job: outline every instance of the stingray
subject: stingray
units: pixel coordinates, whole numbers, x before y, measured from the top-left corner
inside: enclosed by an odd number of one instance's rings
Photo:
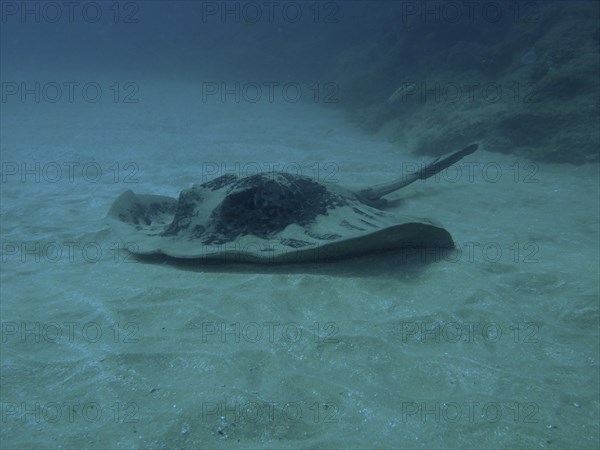
[[[160,254],[175,258],[270,263],[315,261],[344,258],[372,252],[413,248],[455,248],[450,232],[433,220],[400,215],[386,210],[387,202],[383,197],[416,181],[431,177],[475,151],[479,145],[472,144],[463,149],[436,159],[416,172],[396,180],[360,190],[350,190],[333,183],[324,183],[306,176],[281,172],[261,173],[244,177],[228,174],[181,191],[178,199],[159,195],[136,194],[130,190],[123,193],[115,200],[108,213],[107,220],[119,236],[127,250],[138,255]]]

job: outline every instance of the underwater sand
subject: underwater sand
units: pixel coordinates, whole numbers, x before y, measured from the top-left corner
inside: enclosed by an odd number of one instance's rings
[[[124,190],[175,196],[183,189],[233,170],[251,173],[256,167],[303,168],[304,174],[354,188],[391,180],[413,164],[425,161],[394,145],[364,134],[345,121],[342,112],[311,103],[203,101],[198,85],[140,82],[139,102],[8,103],[2,107],[2,262],[1,285],[2,347],[2,448],[125,448],[596,448],[599,437],[598,166],[545,165],[513,156],[487,153],[483,141],[479,151],[439,177],[416,183],[388,197],[400,213],[437,219],[450,231],[459,250],[452,258],[396,252],[343,261],[274,267],[217,264],[185,265],[140,262],[128,255],[103,219],[113,200]]]

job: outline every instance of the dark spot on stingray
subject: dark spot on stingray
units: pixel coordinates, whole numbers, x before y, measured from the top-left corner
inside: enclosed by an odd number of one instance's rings
[[[260,174],[244,178],[223,201],[217,211],[213,211],[215,222],[215,229],[218,233],[231,240],[237,237],[250,234],[266,239],[281,231],[291,224],[296,224],[304,226],[314,221],[317,216],[326,214],[329,208],[347,203],[341,196],[329,191],[321,184],[304,177],[300,177],[289,174],[282,174],[274,179]]]
[[[373,219],[375,218],[373,216],[358,208],[354,207],[351,209],[356,213],[365,217]]]
[[[371,227],[375,228],[379,228],[378,226],[369,222],[365,220],[361,219],[360,221],[365,224]]]
[[[343,220],[340,224],[344,227],[351,230],[365,231],[365,229],[351,224],[346,220]]]
[[[231,174],[227,174],[205,183],[202,186],[210,189],[214,191],[233,183],[239,178],[235,175]]]
[[[196,205],[202,202],[203,198],[197,187],[193,187],[183,191],[180,194],[175,215],[172,222],[169,226],[163,233],[164,236],[170,236],[175,235],[189,227],[191,223],[191,219]]]
[[[307,246],[311,245],[310,244],[309,242],[295,239],[283,239],[279,242],[284,245],[294,248],[299,248]]]
[[[200,225],[196,225],[193,229],[193,235],[197,238],[201,237],[204,233],[206,230],[206,228],[204,226]]]
[[[319,234],[308,231],[306,231],[305,234],[315,239],[320,240],[333,240],[343,237],[340,235],[335,233],[329,234]]]

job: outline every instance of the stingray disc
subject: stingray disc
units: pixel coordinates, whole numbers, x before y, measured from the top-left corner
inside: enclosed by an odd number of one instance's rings
[[[326,260],[391,249],[425,247],[452,248],[454,244],[449,233],[438,224],[430,220],[393,214],[373,206],[373,200],[333,184],[320,183],[308,177],[283,173],[269,173],[242,178],[229,174],[182,191],[178,199],[153,195],[138,195],[129,190],[120,195],[113,204],[108,214],[108,219],[128,250],[136,254],[162,254],[177,258],[215,259],[269,263]]]

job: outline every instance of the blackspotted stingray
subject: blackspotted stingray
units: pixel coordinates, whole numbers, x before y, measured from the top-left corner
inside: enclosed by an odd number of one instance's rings
[[[449,232],[433,220],[406,216],[386,210],[387,202],[383,197],[418,180],[431,177],[475,151],[479,145],[473,143],[466,148],[436,159],[416,172],[394,181],[355,191],[330,183],[323,183],[306,176],[277,172],[240,177],[233,174],[228,174],[181,191],[178,199],[159,195],[137,194],[129,190],[121,194],[114,202],[106,218],[131,253],[142,255],[160,254],[175,258],[273,263],[311,261],[343,258],[366,253],[405,248],[453,248],[454,244]]]

